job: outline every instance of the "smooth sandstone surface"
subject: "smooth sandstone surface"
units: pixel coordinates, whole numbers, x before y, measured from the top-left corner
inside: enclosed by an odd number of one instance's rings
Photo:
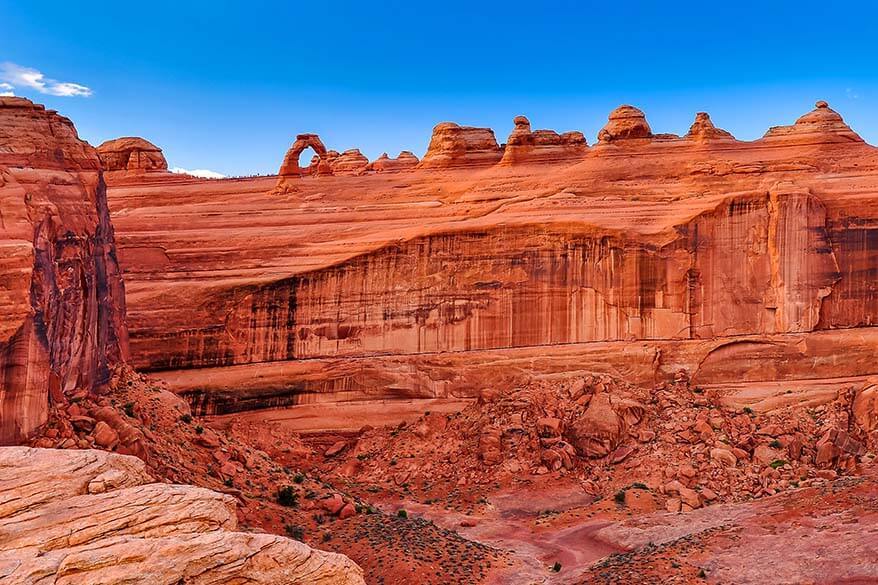
[[[108,380],[110,369],[127,355],[124,291],[114,245],[114,236],[107,205],[106,190],[97,151],[78,137],[71,120],[22,98],[0,97],[0,253],[0,410],[0,444],[16,443],[46,419],[49,397],[79,390],[93,390]]]
[[[146,583],[157,584],[193,583],[350,584],[364,583],[361,570],[345,556],[315,550],[300,542],[274,535],[238,532],[234,498],[198,487],[152,483],[143,462],[137,458],[92,450],[79,451],[8,447],[0,448],[0,581],[13,584],[55,583],[76,584]]]
[[[872,284],[878,276],[878,151],[864,142],[822,101],[811,113],[752,142],[737,141],[700,113],[686,137],[653,133],[642,112],[629,106],[614,111],[596,146],[577,145],[581,156],[516,160],[509,149],[537,143],[526,119],[520,118],[504,151],[487,130],[440,123],[420,167],[402,172],[288,177],[281,193],[274,178],[111,185],[109,194],[126,280],[135,365],[159,375],[181,392],[197,390],[206,411],[364,398],[473,396],[502,376],[586,367],[652,382],[683,368],[702,384],[874,375],[878,297]]]

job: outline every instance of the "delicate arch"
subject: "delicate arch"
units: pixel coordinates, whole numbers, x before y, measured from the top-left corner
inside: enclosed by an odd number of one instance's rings
[[[287,152],[278,174],[283,177],[300,176],[304,173],[299,165],[299,158],[302,152],[307,148],[312,148],[316,154],[322,160],[326,159],[327,150],[317,134],[301,134],[296,137],[296,140]]]

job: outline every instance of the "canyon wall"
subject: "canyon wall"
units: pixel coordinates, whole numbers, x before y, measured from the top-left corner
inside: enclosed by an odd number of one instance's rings
[[[46,419],[49,400],[59,400],[75,391],[96,389],[109,380],[111,368],[125,359],[128,351],[124,291],[116,255],[100,161],[94,148],[78,138],[72,123],[55,112],[21,98],[0,98],[0,246],[3,252],[0,262],[0,307],[0,445],[17,442]]]
[[[387,174],[368,167],[354,176],[285,174],[280,191],[271,179],[111,186],[110,197],[126,274],[135,364],[163,377],[181,391],[227,399],[235,393],[257,405],[369,397],[475,395],[482,384],[498,382],[487,359],[505,361],[498,352],[515,351],[515,372],[558,371],[560,355],[571,370],[588,353],[594,368],[607,363],[626,371],[615,355],[643,353],[626,368],[641,381],[675,375],[671,363],[710,384],[759,370],[763,379],[819,377],[833,372],[815,367],[813,354],[794,345],[821,346],[820,332],[851,330],[837,341],[852,348],[851,360],[838,360],[837,376],[869,374],[875,369],[862,355],[878,348],[861,330],[878,320],[878,295],[874,285],[878,261],[878,156],[823,102],[792,125],[771,129],[762,140],[742,143],[699,113],[686,136],[654,133],[640,110],[626,106],[613,112],[593,148],[573,133],[531,132],[528,119],[518,117],[508,145],[496,147],[488,130],[440,123],[421,166]],[[747,353],[735,341],[747,339],[755,349]],[[455,374],[437,365],[444,360],[454,364]],[[720,354],[728,356],[729,364],[714,363]]]

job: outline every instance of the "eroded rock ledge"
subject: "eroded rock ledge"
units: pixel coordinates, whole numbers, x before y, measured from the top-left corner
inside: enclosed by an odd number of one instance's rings
[[[330,585],[364,584],[360,568],[344,555],[314,550],[301,542],[270,534],[238,532],[234,497],[191,486],[153,483],[141,459],[89,449],[80,451],[9,447],[0,449],[0,581],[9,585],[62,582],[69,585],[107,583],[193,584],[244,583]]]

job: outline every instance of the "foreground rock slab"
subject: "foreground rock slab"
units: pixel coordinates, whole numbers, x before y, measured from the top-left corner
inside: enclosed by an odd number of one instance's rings
[[[75,451],[10,447],[0,449],[0,582],[11,584],[55,583],[77,584],[146,583],[154,584],[195,583],[364,584],[360,567],[343,555],[314,550],[301,542],[270,534],[236,532],[235,498],[198,487],[152,483],[144,463],[137,458],[92,450]]]

